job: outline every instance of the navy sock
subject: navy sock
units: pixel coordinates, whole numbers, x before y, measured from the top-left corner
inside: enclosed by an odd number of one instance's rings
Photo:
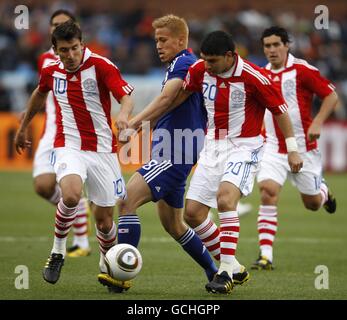
[[[197,235],[192,229],[188,229],[181,237],[178,241],[186,252],[204,269],[208,279],[210,282],[213,278],[213,277],[218,270],[215,264],[209,254],[208,251],[200,239]]]
[[[119,221],[118,226],[118,244],[125,243],[130,244],[136,247],[138,246],[140,238],[141,232],[141,226],[139,218],[136,214],[131,214],[133,215],[128,215],[120,216],[118,220]]]

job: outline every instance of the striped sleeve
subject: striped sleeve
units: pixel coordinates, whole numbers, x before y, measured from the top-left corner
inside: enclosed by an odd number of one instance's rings
[[[202,84],[204,76],[205,69],[204,66],[204,62],[201,60],[199,60],[193,64],[189,69],[184,81],[183,86],[184,90],[197,92],[201,92],[202,90]]]
[[[256,89],[256,97],[260,104],[271,111],[272,114],[276,115],[284,113],[287,111],[288,107],[285,102],[278,87],[271,81],[264,71],[259,68],[256,68],[250,65],[245,63],[244,66],[244,70],[248,73],[251,80]]]
[[[335,91],[335,87],[334,86],[330,81],[323,77],[317,69],[311,69],[304,66],[299,69],[302,69],[300,73],[303,85],[310,91],[315,94],[321,99],[323,99],[334,91]]]
[[[113,95],[118,102],[120,102],[121,98],[125,95],[130,95],[134,89],[134,88],[123,79],[119,70],[116,66],[112,64],[102,63],[100,72],[103,74],[103,78],[106,86],[110,92],[112,92]]]
[[[39,91],[45,93],[51,90],[52,90],[52,78],[50,75],[48,68],[43,68],[41,71],[38,85]]]

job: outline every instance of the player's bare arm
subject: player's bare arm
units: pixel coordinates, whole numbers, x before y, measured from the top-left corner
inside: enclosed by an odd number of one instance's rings
[[[36,114],[38,112],[42,109],[45,103],[47,97],[47,93],[41,93],[37,87],[33,92],[30,98],[28,103],[27,110],[15,137],[15,146],[17,153],[21,154],[24,149],[31,146],[31,141],[26,139],[26,130],[31,121]]]
[[[287,112],[286,112],[279,115],[275,115],[275,118],[286,140],[288,155],[288,162],[292,172],[295,173],[299,172],[303,165],[303,161],[300,156],[297,150],[296,140],[295,140],[293,128],[288,114]]]
[[[153,101],[144,108],[144,110],[134,117],[131,121],[131,127],[135,128],[135,129],[139,127],[143,121],[148,121],[153,122],[159,118],[167,112],[170,111],[178,106],[182,103],[190,96],[191,92],[185,91],[182,88],[183,80],[176,78],[167,81],[160,95],[156,97]]]
[[[319,138],[320,136],[321,131],[321,127],[323,124],[334,110],[337,104],[338,100],[338,96],[336,92],[334,91],[324,98],[322,102],[320,110],[313,120],[308,130],[307,134],[309,141],[313,141]]]
[[[120,111],[117,117],[116,124],[117,128],[120,130],[126,129],[128,126],[129,117],[131,114],[133,110],[133,102],[132,98],[128,95],[124,95],[121,99],[120,102],[121,106]]]
[[[115,124],[118,130],[118,141],[123,142],[127,141],[127,138],[123,137],[126,134],[125,131],[129,126],[129,118],[133,110],[133,102],[132,98],[128,95],[124,95],[120,100],[121,108],[116,120]]]

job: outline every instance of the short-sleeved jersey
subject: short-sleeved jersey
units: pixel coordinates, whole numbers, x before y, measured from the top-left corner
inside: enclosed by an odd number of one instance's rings
[[[286,112],[287,107],[280,93],[273,85],[271,81],[264,72],[258,67],[240,57],[238,54],[234,54],[235,62],[232,68],[223,74],[216,75],[212,75],[206,70],[204,61],[200,60],[190,67],[184,83],[185,90],[203,92],[206,107],[208,116],[208,123],[207,138],[214,139],[255,137],[260,135],[262,126],[265,109],[269,109],[274,114],[280,114]]]
[[[308,63],[304,60],[295,58],[293,55],[289,54],[287,59],[286,66],[279,71],[271,70],[270,62],[265,68],[265,70],[274,83],[280,89],[288,108],[288,112],[292,122],[295,136],[298,144],[299,152],[305,152],[317,148],[317,141],[308,141],[307,133],[308,129],[312,122],[312,102],[314,94],[322,99],[334,91],[334,86],[326,79],[322,77],[318,69]],[[277,124],[274,120],[271,114],[267,112],[264,120],[265,126],[267,146],[280,153],[287,153],[284,137]]]
[[[195,164],[197,160],[200,151],[202,147],[207,123],[206,112],[203,103],[203,98],[201,93],[194,93],[184,102],[176,108],[162,116],[158,121],[153,131],[152,146],[152,158],[156,159],[157,154],[162,158],[166,156],[162,154],[162,148],[161,143],[163,138],[170,138],[171,146],[171,152],[170,159],[174,163],[179,162],[189,164]],[[187,74],[189,67],[198,60],[189,48],[178,53],[168,66],[165,77],[162,83],[163,88],[168,81],[175,78],[184,80]],[[164,129],[168,134],[164,137]],[[184,139],[181,138],[183,135],[188,138]]]
[[[54,140],[54,147],[69,147],[74,149],[101,152],[116,152],[116,139],[112,131],[111,114],[111,106],[110,91],[118,102],[125,95],[129,95],[133,89],[122,77],[117,67],[108,59],[93,53],[87,47],[84,51],[81,66],[74,72],[67,72],[64,68],[63,63],[59,60],[42,69],[39,85],[39,91],[46,92],[52,90],[56,111],[56,115],[57,131]]]
[[[56,131],[56,112],[52,93],[50,92],[47,97],[45,108],[45,122],[43,131],[41,139],[45,139],[45,145],[50,145],[51,148],[53,148],[53,144]],[[43,68],[59,59],[59,57],[55,55],[52,48],[39,56],[38,61],[38,72],[40,75],[42,68]]]

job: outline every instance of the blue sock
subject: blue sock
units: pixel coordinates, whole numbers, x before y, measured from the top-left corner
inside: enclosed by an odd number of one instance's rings
[[[215,264],[209,254],[208,251],[200,239],[193,230],[189,228],[181,237],[178,241],[186,252],[204,269],[206,274],[209,281],[212,281],[213,277],[218,270]]]
[[[138,246],[140,238],[141,232],[141,226],[139,218],[136,214],[133,214],[129,215],[119,216],[118,223],[118,244],[125,243],[130,244],[136,247]]]

